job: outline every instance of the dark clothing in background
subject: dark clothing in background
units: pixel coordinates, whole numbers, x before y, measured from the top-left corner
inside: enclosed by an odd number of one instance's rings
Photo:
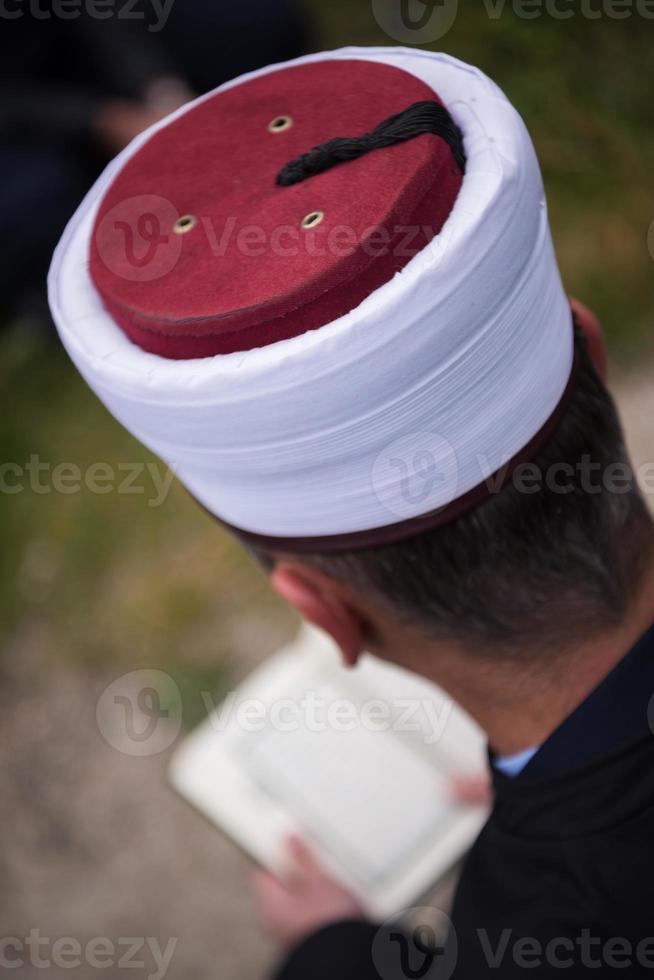
[[[177,71],[197,93],[209,90],[227,80],[265,65],[290,59],[303,53],[307,48],[307,25],[290,0],[258,0],[252,3],[227,2],[219,0],[175,0],[164,28],[156,35]]]
[[[4,21],[0,35],[0,220],[5,233],[0,240],[0,306],[3,316],[28,314],[45,315],[44,283],[51,254],[63,227],[105,161],[93,138],[93,121],[103,101],[119,96],[138,98],[150,70],[159,72],[161,65],[141,56],[140,48],[115,21],[98,21],[85,17],[66,22],[55,18],[37,20],[26,13],[20,19]]]
[[[258,0],[254,5],[233,3],[226,0],[178,0],[172,4],[167,21],[160,20],[152,5],[142,0],[139,8],[116,3],[111,17],[93,18],[80,4],[80,16],[68,19],[48,15],[47,5],[41,0],[35,17],[28,4],[15,6],[22,16],[0,20],[0,221],[5,232],[0,240],[0,314],[3,318],[45,308],[44,284],[51,253],[69,217],[110,156],[97,141],[94,125],[101,107],[112,99],[142,100],[147,86],[159,78],[176,77],[199,94],[244,71],[301,54],[305,45],[305,29],[290,0]],[[129,18],[115,15],[129,8]]]
[[[133,10],[134,20],[115,16],[99,19],[83,14],[72,20],[52,18],[39,20],[25,13],[21,18],[3,21],[0,36],[0,78],[2,82],[0,110],[0,133],[4,142],[7,137],[64,143],[71,139],[83,141],[90,139],[90,123],[101,101],[112,97],[140,99],[148,83],[161,76],[179,76],[198,94],[242,73],[274,61],[283,60],[302,54],[305,44],[305,25],[290,2],[283,0],[257,0],[257,4],[242,4],[217,0],[188,0],[173,3],[167,19],[160,28],[150,5],[144,2]]]
[[[2,80],[0,111],[0,132],[3,143],[9,141],[39,146],[57,146],[72,150],[91,149],[93,119],[100,105],[109,98],[140,98],[148,82],[171,71],[171,66],[157,42],[152,42],[143,25],[116,19],[99,20],[83,14],[77,19],[68,21],[55,18],[36,20],[26,13],[22,19],[4,22],[0,42],[0,76]]]
[[[411,935],[361,922],[336,923],[313,935],[292,952],[277,974],[277,980],[406,980],[410,977],[468,980],[595,976],[622,970],[627,977],[654,977],[654,742],[651,701],[654,691],[654,630],[653,626],[613,671],[544,744],[516,779],[494,773],[496,797],[492,813],[466,860],[451,915],[453,929],[449,941],[433,956],[426,956]]]

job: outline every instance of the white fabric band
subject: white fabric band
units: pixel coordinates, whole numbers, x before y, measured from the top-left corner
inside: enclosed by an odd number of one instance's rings
[[[573,353],[570,310],[553,254],[540,172],[532,145],[521,119],[497,86],[478,70],[444,55],[404,48],[347,48],[296,59],[295,64],[346,58],[377,60],[413,73],[437,92],[464,133],[467,167],[460,194],[440,234],[400,272],[347,315],[317,330],[252,351],[185,361],[171,361],[143,351],[130,342],[105,311],[88,275],[88,245],[99,201],[119,169],[154,131],[190,108],[186,106],[136,139],[104,172],[71,220],[55,253],[49,277],[50,304],[63,342],[82,375],[117,419],[170,466],[195,497],[214,514],[237,527],[268,536],[315,537],[385,527],[444,506],[476,486],[524,447],[551,416],[569,379]],[[223,89],[285,66],[271,66],[226,84]]]

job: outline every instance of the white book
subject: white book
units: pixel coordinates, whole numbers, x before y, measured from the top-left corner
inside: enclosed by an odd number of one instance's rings
[[[179,746],[170,764],[169,777],[175,789],[238,843],[255,861],[280,875],[286,871],[285,841],[289,834],[300,834],[329,873],[355,893],[369,915],[384,918],[411,906],[443,876],[471,845],[487,817],[487,807],[456,803],[450,790],[450,776],[482,774],[486,769],[484,736],[478,726],[438,687],[413,674],[365,655],[355,669],[345,669],[332,642],[319,631],[304,625],[294,641],[272,656],[220,704]]]

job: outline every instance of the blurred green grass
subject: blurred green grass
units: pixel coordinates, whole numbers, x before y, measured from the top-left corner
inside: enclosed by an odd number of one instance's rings
[[[635,15],[624,19],[582,17],[580,2],[560,3],[559,9],[577,11],[572,18],[560,20],[545,14],[530,21],[517,16],[507,1],[498,17],[488,16],[498,4],[460,0],[454,26],[438,41],[425,47],[443,51],[480,67],[500,85],[525,119],[534,140],[543,171],[554,238],[566,288],[600,313],[614,356],[629,362],[654,336],[653,259],[648,250],[648,229],[654,218],[654,131],[650,96],[654,90],[654,22]],[[309,1],[306,5],[318,22],[322,48],[345,44],[394,44],[376,23],[370,1],[336,0],[321,5]],[[593,0],[592,9],[602,10],[601,0]]]
[[[169,669],[185,689],[205,685],[218,690],[227,683],[238,624],[256,609],[263,621],[285,619],[279,605],[270,597],[262,574],[235,544],[175,485],[162,506],[149,508],[146,494],[36,493],[3,494],[0,521],[0,628],[5,636],[35,620],[45,627],[46,659],[86,665],[159,666]],[[522,20],[506,9],[499,19],[490,19],[483,4],[461,2],[454,28],[433,47],[479,65],[500,84],[528,122],[543,168],[554,235],[566,288],[601,314],[614,356],[629,366],[651,342],[654,334],[652,260],[647,247],[648,228],[654,217],[652,186],[654,159],[651,96],[654,89],[654,21],[575,18]],[[53,466],[65,460],[84,469],[98,460],[112,465],[153,460],[106,412],[57,348],[30,354],[6,336],[0,339],[0,441],[3,459],[25,465],[32,453]],[[316,49],[353,44],[393,44],[375,23],[370,3],[357,0],[304,1],[316,25]]]
[[[199,508],[175,482],[161,504],[147,471],[138,474],[130,492],[92,493],[84,483],[90,467],[100,462],[111,467],[115,487],[127,477],[126,467],[154,466],[163,480],[165,468],[117,424],[73,370],[59,346],[29,357],[5,339],[0,377],[0,442],[4,458],[22,468],[5,476],[7,487],[22,483],[21,493],[3,493],[0,514],[0,635],[6,638],[23,624],[39,624],[40,664],[68,663],[91,669],[113,663],[118,670],[149,666],[166,670],[176,679],[185,698],[185,719],[202,712],[193,690],[217,691],[228,682],[235,641],[247,610],[255,611],[262,622],[291,622],[269,590],[264,576],[249,556]],[[60,463],[74,464],[81,476],[79,492],[63,493],[53,490],[49,474]],[[31,459],[47,466],[36,482],[26,468]]]

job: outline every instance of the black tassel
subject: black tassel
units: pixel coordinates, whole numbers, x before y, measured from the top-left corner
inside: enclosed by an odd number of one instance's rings
[[[289,186],[325,171],[338,164],[356,159],[373,150],[388,147],[426,133],[439,136],[449,145],[454,159],[463,174],[466,162],[461,131],[445,108],[434,101],[423,101],[412,105],[382,122],[372,132],[356,137],[334,138],[312,149],[286,164],[277,176],[276,183],[281,186]]]

